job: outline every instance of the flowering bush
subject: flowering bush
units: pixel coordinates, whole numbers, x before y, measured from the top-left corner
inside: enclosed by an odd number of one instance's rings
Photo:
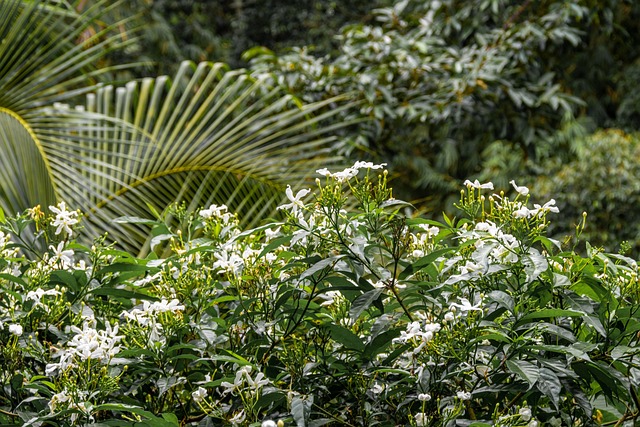
[[[180,219],[178,230],[158,221],[150,258],[137,259],[97,239],[90,249],[71,240],[82,219],[62,203],[45,214],[37,207],[16,218],[3,219],[0,240],[0,329],[1,423],[8,425],[78,425],[82,424],[154,426],[203,425],[320,426],[324,425],[507,426],[631,424],[640,410],[637,394],[640,375],[636,361],[640,328],[636,261],[620,255],[602,253],[587,246],[588,256],[580,256],[545,235],[550,216],[558,211],[553,200],[541,205],[529,204],[529,190],[512,182],[514,194],[492,194],[493,185],[467,181],[458,204],[462,218],[445,218],[443,223],[411,217],[411,206],[392,197],[383,165],[360,162],[341,172],[318,170],[317,190],[285,191],[290,202],[280,207],[286,220],[240,231],[237,217],[224,206],[214,206],[192,213],[177,205],[168,216]]]

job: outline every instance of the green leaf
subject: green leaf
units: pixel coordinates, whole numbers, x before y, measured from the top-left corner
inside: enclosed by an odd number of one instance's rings
[[[562,389],[560,381],[558,377],[554,372],[547,368],[542,368],[539,372],[539,379],[537,383],[537,388],[544,394],[548,397],[556,409],[559,410],[560,393]]]
[[[509,312],[513,313],[515,305],[513,298],[510,295],[503,291],[496,290],[489,293],[487,296],[488,300],[496,302],[500,306],[506,308]]]
[[[456,249],[451,247],[437,250],[421,258],[410,264],[399,274],[398,279],[403,280],[419,271],[432,263],[437,259],[443,255]]]
[[[267,393],[262,395],[254,405],[254,410],[259,411],[265,410],[269,408],[272,404],[276,404],[286,401],[286,396],[283,392],[277,391],[278,392]]]
[[[153,269],[147,266],[142,264],[126,263],[114,263],[105,267],[104,267],[97,272],[98,275],[103,275],[107,273],[122,272],[130,272],[145,273]]]
[[[539,367],[535,364],[524,360],[507,360],[506,363],[507,368],[513,373],[517,375],[521,379],[529,383],[529,390],[535,385],[538,380],[540,376],[540,371]]]
[[[368,309],[373,303],[373,302],[379,298],[383,291],[383,288],[375,288],[359,296],[351,303],[351,307],[349,311],[350,318],[354,321],[356,321],[364,311]]]
[[[361,352],[365,350],[365,345],[359,337],[349,330],[339,325],[332,324],[327,326],[329,328],[332,339],[341,344],[346,348],[351,350],[355,350]]]
[[[308,395],[306,399],[300,396],[296,396],[292,399],[291,408],[291,413],[297,427],[307,427],[307,423],[311,412],[311,407],[313,403],[313,397]]]
[[[323,259],[319,261],[314,263],[310,268],[306,270],[300,275],[299,279],[302,280],[313,275],[318,272],[336,263],[340,259],[344,257],[344,255],[339,255]]]
[[[141,300],[158,301],[159,298],[143,293],[119,288],[100,287],[93,290],[89,292],[94,295],[109,296],[126,299],[137,300]]]
[[[518,326],[528,322],[532,320],[539,319],[551,318],[562,317],[583,317],[585,313],[572,310],[556,309],[551,308],[537,311],[530,313],[522,317],[516,322],[516,326]]]

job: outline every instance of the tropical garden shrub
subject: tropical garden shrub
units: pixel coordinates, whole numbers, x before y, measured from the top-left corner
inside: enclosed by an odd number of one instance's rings
[[[637,161],[640,155],[640,142],[636,134],[628,134],[616,129],[608,129],[577,138],[570,144],[570,150],[562,161],[551,158],[541,168],[544,172],[536,178],[532,188],[535,193],[542,197],[555,196],[563,215],[557,217],[549,231],[560,239],[574,234],[576,225],[582,222],[583,213],[587,214],[586,226],[582,232],[582,237],[593,245],[600,246],[610,251],[631,251],[635,258],[638,254],[638,243],[640,236],[640,221],[636,207],[640,201],[640,184],[637,178],[640,173],[640,168]]]
[[[236,216],[223,205],[212,205],[194,212],[175,204],[168,216],[181,218],[179,229],[168,218],[155,224],[160,231],[147,258],[137,258],[97,238],[89,247],[74,242],[83,217],[62,202],[46,213],[36,206],[15,217],[1,218],[0,371],[0,421],[5,425],[260,425],[264,426],[379,425],[570,426],[600,424],[631,425],[639,413],[637,356],[640,325],[636,261],[590,248],[585,257],[546,236],[557,207],[554,199],[542,204],[531,203],[529,189],[514,182],[510,193],[493,194],[493,184],[467,181],[458,198],[459,218],[445,217],[441,223],[412,216],[412,206],[393,197],[384,166],[360,161],[342,171],[318,170],[315,190],[286,188],[286,202],[279,207],[287,219],[242,231]]]

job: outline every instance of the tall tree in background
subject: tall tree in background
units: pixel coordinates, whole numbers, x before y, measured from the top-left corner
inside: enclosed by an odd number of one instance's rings
[[[586,113],[592,124],[615,123],[616,104],[621,108],[627,95],[615,89],[616,81],[625,81],[624,66],[632,66],[639,52],[621,41],[626,39],[631,46],[638,46],[637,16],[640,8],[635,2],[603,2],[552,0],[519,2],[503,0],[445,1],[399,1],[392,7],[375,10],[376,24],[348,26],[340,35],[340,54],[325,58],[316,56],[303,49],[283,56],[264,49],[255,49],[247,55],[256,74],[272,73],[275,82],[305,100],[316,100],[340,93],[352,93],[363,102],[359,115],[370,119],[352,133],[344,135],[346,152],[354,147],[368,151],[371,156],[391,162],[392,170],[402,171],[395,187],[400,189],[400,197],[425,200],[436,213],[457,197],[457,184],[471,175],[485,173],[506,187],[508,178],[523,174],[519,162],[511,162],[511,158],[540,159],[557,148],[550,142],[562,124]],[[586,62],[598,52],[611,61],[592,65]],[[597,104],[590,101],[603,93],[610,94]],[[601,117],[596,113],[603,110],[610,112]],[[630,104],[624,111],[633,111],[635,107]],[[613,74],[608,64],[616,64]]]

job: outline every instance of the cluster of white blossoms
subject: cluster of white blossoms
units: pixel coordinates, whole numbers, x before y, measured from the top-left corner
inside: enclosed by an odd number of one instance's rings
[[[410,234],[411,240],[411,256],[414,258],[419,258],[425,256],[432,247],[433,239],[439,234],[440,230],[438,226],[431,226],[428,224],[418,224],[417,227],[422,231],[416,234],[412,233]]]
[[[72,339],[65,344],[67,348],[59,349],[52,357],[59,359],[59,363],[53,363],[47,364],[45,371],[48,376],[54,375],[64,371],[68,368],[77,366],[77,362],[91,360],[104,364],[108,364],[119,352],[121,347],[119,343],[123,338],[123,336],[118,335],[119,325],[111,326],[110,322],[106,322],[104,331],[95,329],[95,321],[85,321],[82,329],[75,326],[69,326],[69,332],[75,333]]]
[[[441,330],[441,325],[435,322],[431,322],[426,315],[421,312],[414,313],[420,320],[409,322],[406,326],[405,331],[401,331],[400,336],[393,339],[392,342],[404,344],[408,342],[412,342],[418,346],[413,350],[413,354],[418,354],[424,347],[424,346],[434,338],[435,334]]]
[[[66,202],[62,201],[56,206],[49,206],[49,208],[56,216],[52,223],[53,226],[56,227],[55,234],[58,235],[64,230],[68,237],[71,237],[73,233],[73,226],[79,223],[79,216],[77,211],[71,211],[67,210]]]
[[[125,311],[121,314],[126,318],[135,321],[141,325],[146,326],[157,320],[158,314],[169,312],[175,313],[184,310],[185,306],[181,304],[179,300],[175,299],[169,301],[163,298],[161,301],[152,302],[144,300],[140,308],[134,308],[129,311]]]
[[[29,300],[34,302],[34,307],[40,307],[47,312],[51,311],[48,305],[41,303],[42,298],[46,296],[57,296],[62,295],[60,291],[56,289],[52,289],[44,290],[39,288],[34,291],[30,291],[26,294],[25,300],[30,301]]]
[[[122,315],[124,318],[137,323],[142,326],[149,328],[149,333],[148,340],[151,345],[158,343],[163,344],[167,340],[164,336],[164,330],[162,325],[158,320],[158,316],[164,313],[177,313],[184,310],[185,306],[181,304],[179,300],[175,299],[169,301],[164,298],[160,301],[152,302],[144,300],[142,304],[135,307],[129,311],[123,311]]]
[[[343,170],[339,172],[332,173],[326,168],[316,170],[317,173],[328,178],[332,178],[341,183],[349,181],[352,178],[356,176],[361,169],[365,169],[372,170],[381,169],[385,167],[386,163],[379,164],[375,164],[371,162],[357,161],[354,165]]]
[[[225,395],[230,393],[233,394],[237,392],[248,390],[252,395],[258,393],[265,386],[270,384],[269,380],[262,372],[258,372],[254,379],[251,377],[252,367],[251,365],[245,365],[237,370],[233,383],[225,381],[221,382],[220,386],[225,388],[221,394]]]

